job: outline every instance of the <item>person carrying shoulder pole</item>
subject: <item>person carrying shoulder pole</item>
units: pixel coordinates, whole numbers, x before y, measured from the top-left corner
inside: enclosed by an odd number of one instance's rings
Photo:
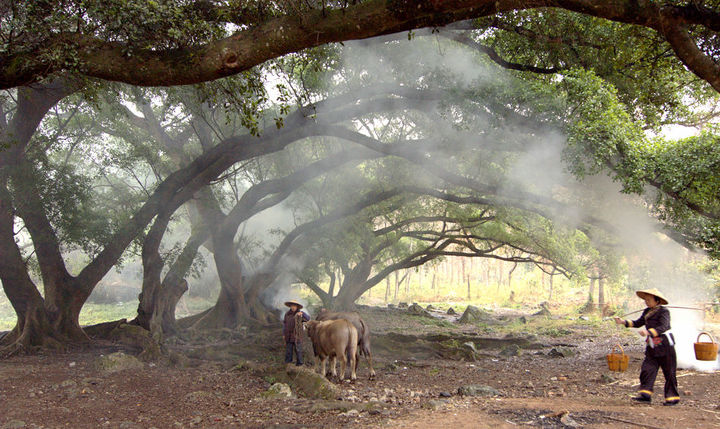
[[[639,334],[645,337],[646,341],[645,357],[641,367],[640,380],[640,387],[637,395],[631,399],[641,402],[651,402],[654,384],[659,367],[662,369],[666,381],[664,387],[665,405],[671,406],[679,403],[680,399],[678,391],[676,374],[677,360],[674,346],[675,342],[670,325],[670,311],[663,306],[668,304],[667,300],[659,290],[653,288],[635,292],[639,297],[645,300],[647,307],[643,311],[639,319],[633,321],[614,318],[615,322],[629,328],[640,328]]]
[[[288,301],[283,303],[290,308],[285,314],[283,324],[283,335],[286,345],[285,363],[292,363],[294,350],[296,357],[296,365],[300,367],[303,363],[302,350],[302,325],[297,326],[297,321],[301,324],[310,320],[309,315],[302,311],[303,306],[299,303],[295,301]]]

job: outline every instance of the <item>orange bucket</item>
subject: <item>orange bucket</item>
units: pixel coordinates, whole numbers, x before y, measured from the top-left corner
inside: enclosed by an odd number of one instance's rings
[[[697,338],[697,342],[694,343],[694,347],[695,355],[697,360],[708,361],[713,361],[717,359],[718,345],[710,334],[706,332],[701,332]],[[702,335],[706,335],[710,338],[711,342],[700,342],[700,338]]]
[[[618,342],[612,349],[610,354],[606,355],[607,363],[610,370],[611,371],[623,372],[627,370],[629,360],[629,356],[626,355],[621,345]],[[616,347],[620,349],[621,354],[614,353]]]

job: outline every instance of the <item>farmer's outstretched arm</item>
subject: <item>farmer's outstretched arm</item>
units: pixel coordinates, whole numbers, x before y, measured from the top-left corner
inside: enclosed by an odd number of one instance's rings
[[[631,321],[633,320],[625,320],[618,318],[620,317],[615,317],[615,319],[616,323],[624,325],[626,327],[631,328],[637,328],[641,327],[645,325],[645,314],[649,310],[645,309],[637,320]]]

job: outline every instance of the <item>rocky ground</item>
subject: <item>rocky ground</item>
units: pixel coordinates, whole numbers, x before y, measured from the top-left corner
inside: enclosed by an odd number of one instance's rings
[[[139,350],[117,342],[97,341],[92,348],[62,354],[18,356],[0,362],[0,428],[75,427],[142,428],[201,427],[396,427],[511,428],[524,427],[563,428],[571,427],[604,428],[618,427],[693,428],[720,427],[720,373],[682,370],[678,373],[683,402],[676,407],[663,407],[660,394],[651,405],[633,404],[629,398],[634,392],[643,349],[639,340],[612,326],[579,322],[552,329],[552,317],[537,325],[531,313],[509,312],[481,313],[473,323],[458,324],[453,317],[440,318],[409,314],[404,308],[391,310],[367,308],[360,310],[372,328],[377,378],[369,381],[365,360],[361,362],[358,381],[325,383],[307,368],[285,367],[281,361],[283,346],[276,329],[221,331],[210,334],[187,333],[165,345],[173,359],[136,359]],[[628,372],[608,372],[604,356],[619,341],[631,357]],[[504,333],[500,326],[526,324],[527,328]],[[661,393],[663,377],[659,375],[656,390]]]

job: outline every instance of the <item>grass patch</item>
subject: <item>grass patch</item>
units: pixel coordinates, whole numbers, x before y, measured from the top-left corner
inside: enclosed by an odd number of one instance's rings
[[[130,320],[136,316],[138,303],[136,300],[131,302],[108,304],[85,303],[80,314],[79,319],[81,325],[91,325],[104,322],[118,320],[124,318]],[[186,297],[184,303],[181,302],[176,309],[176,315],[179,318],[198,313],[214,305],[214,302],[199,298],[190,298]],[[6,331],[11,329],[15,326],[17,319],[14,310],[5,296],[0,293],[0,331]]]
[[[427,317],[421,316],[411,316],[416,320],[422,325],[431,326],[435,326],[443,328],[454,329],[457,327],[455,324],[446,320]]]

